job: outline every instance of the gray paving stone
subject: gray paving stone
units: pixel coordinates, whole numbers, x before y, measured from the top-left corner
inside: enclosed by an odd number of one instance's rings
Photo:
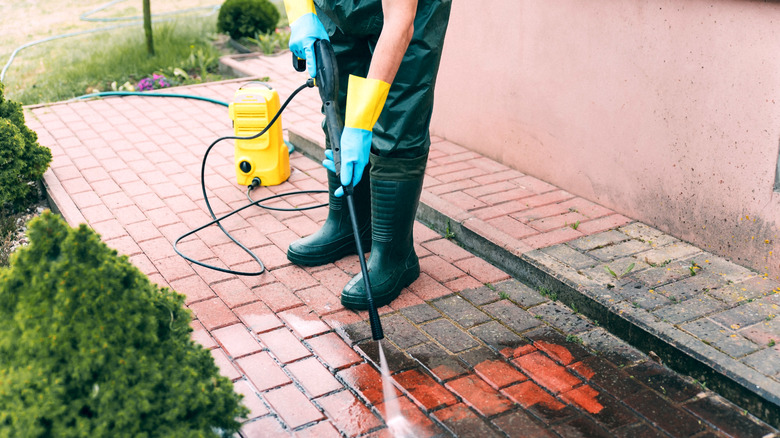
[[[581,251],[589,251],[601,247],[624,241],[629,240],[628,236],[616,230],[611,230],[605,232],[579,238],[568,243],[569,246]]]
[[[618,229],[620,231],[633,238],[637,239],[655,246],[663,246],[677,241],[677,239],[645,224],[639,222],[635,222]]]
[[[584,345],[598,353],[598,354],[617,366],[625,366],[642,361],[646,360],[647,356],[599,326],[598,328],[577,335],[582,339]]]
[[[780,286],[776,281],[762,277],[753,277],[742,281],[731,284],[715,290],[710,291],[709,294],[729,304],[735,304],[747,300],[775,294],[775,290]]]
[[[607,262],[601,262],[594,267],[582,271],[584,275],[598,282],[603,285],[624,283],[630,281],[639,272],[649,268],[647,264],[633,256],[631,256]],[[617,278],[607,271],[606,266],[611,270],[621,278]],[[628,273],[623,274],[632,264],[634,265]]]
[[[561,244],[541,249],[541,251],[574,268],[579,269],[592,267],[598,263],[598,261],[589,256],[578,251],[565,244]]]
[[[402,350],[424,343],[429,342],[429,338],[423,334],[423,333],[401,314],[394,314],[382,318],[382,325],[386,336]]]
[[[536,316],[540,316],[543,320],[567,334],[575,334],[592,329],[594,326],[584,318],[576,314],[570,309],[562,304],[557,302],[549,302],[532,308],[528,311]]]
[[[345,341],[351,345],[358,343],[371,338],[372,337],[371,328],[367,321],[360,321],[338,328],[336,331]]]
[[[494,284],[493,289],[485,286],[473,289],[468,289],[460,292],[461,295],[475,305],[480,306],[496,301],[500,299],[498,292]]]
[[[744,327],[755,324],[766,319],[769,315],[776,314],[780,314],[780,306],[772,301],[774,301],[771,296],[762,299],[750,302],[746,302],[737,306],[710,316],[710,318],[726,327],[730,327],[733,325],[737,325]]]
[[[511,279],[495,285],[497,291],[507,294],[508,298],[521,306],[525,308],[549,301],[546,297],[542,296],[538,291],[514,279]]]
[[[468,369],[464,365],[456,356],[450,354],[435,343],[427,343],[410,348],[407,352],[410,356],[418,361],[434,375],[439,381],[445,381],[468,373]]]
[[[652,288],[654,288],[676,281],[691,277],[691,274],[689,269],[690,263],[686,264],[679,261],[664,264],[662,263],[657,266],[652,266],[634,275],[634,278]]]
[[[659,265],[669,260],[673,261],[693,256],[701,252],[700,249],[692,245],[682,242],[676,242],[670,244],[652,249],[642,254],[644,258],[643,260],[652,265],[654,264]]]
[[[756,273],[747,268],[738,265],[729,261],[724,258],[708,252],[703,252],[685,260],[689,263],[692,261],[703,268],[721,277],[727,282],[738,282],[746,280],[757,275]]]
[[[491,318],[468,301],[457,295],[453,295],[432,302],[433,305],[438,308],[453,320],[465,328],[469,328],[482,323],[489,321]]]
[[[390,370],[394,373],[413,368],[417,366],[417,362],[389,342],[382,342],[382,347]],[[358,344],[358,348],[378,366],[380,364],[379,349],[379,342],[369,341]]]
[[[650,245],[634,239],[627,241],[604,247],[590,251],[587,254],[601,261],[609,261],[639,253],[651,249]]]
[[[719,311],[725,308],[725,304],[704,294],[701,294],[685,301],[667,306],[655,312],[654,315],[664,321],[674,324],[678,324],[696,319],[711,313]]]
[[[522,338],[498,322],[494,320],[472,328],[468,331],[487,345],[499,352],[507,348],[514,349],[518,347],[529,343],[526,339]]]
[[[473,368],[483,362],[491,360],[495,360],[499,358],[497,353],[487,347],[482,346],[477,348],[459,353],[458,355],[463,362],[467,364],[469,368]]]
[[[705,272],[694,276],[690,276],[681,280],[666,284],[655,288],[655,291],[660,293],[668,297],[674,301],[683,301],[702,294],[707,293],[711,295],[713,291],[725,286],[721,278],[714,277],[710,274]]]
[[[770,314],[766,319],[748,327],[743,327],[739,332],[741,335],[760,346],[764,346],[780,344],[780,318],[777,318],[775,314]]]
[[[765,348],[749,355],[742,359],[743,363],[754,368],[758,371],[768,376],[777,376],[780,372],[780,351],[774,348]]]
[[[486,305],[481,308],[498,319],[509,328],[519,333],[543,324],[542,321],[537,320],[528,312],[515,304],[505,300]]]
[[[422,325],[421,328],[433,338],[448,350],[453,353],[457,353],[478,346],[479,342],[464,332],[449,321],[445,319],[441,319]]]
[[[706,318],[704,318],[687,323],[681,326],[682,329],[714,346],[730,356],[737,358],[746,355],[759,349],[757,345],[742,336],[731,329],[727,329]]]
[[[649,288],[642,283],[636,282],[619,287],[612,288],[612,293],[619,296],[625,301],[637,307],[649,310],[655,310],[671,304],[671,302],[667,297],[653,289]]]
[[[413,306],[402,309],[400,312],[415,324],[420,324],[434,319],[441,318],[442,314],[437,310],[428,304],[427,303]]]

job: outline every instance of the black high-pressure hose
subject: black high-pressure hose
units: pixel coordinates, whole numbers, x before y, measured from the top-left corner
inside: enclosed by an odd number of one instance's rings
[[[324,190],[288,192],[271,196],[258,200],[251,200],[250,191],[260,183],[255,179],[247,190],[247,197],[252,202],[218,218],[210,205],[205,185],[205,170],[207,158],[212,148],[223,140],[251,140],[262,136],[275,123],[292,99],[303,89],[317,86],[323,103],[337,176],[340,172],[340,139],[343,127],[338,108],[338,73],[335,54],[328,40],[317,40],[314,45],[314,49],[317,67],[317,79],[311,79],[296,89],[286,100],[265,128],[257,134],[247,137],[227,136],[216,139],[206,150],[201,167],[201,186],[208,211],[213,220],[180,236],[174,243],[173,247],[176,253],[191,263],[218,271],[236,275],[257,276],[265,272],[265,267],[259,257],[233,237],[222,225],[221,221],[245,209],[255,205],[271,210],[284,211],[299,211],[326,206],[327,204],[291,209],[263,206],[262,202],[286,196],[317,193],[328,193]],[[260,265],[261,269],[255,272],[243,272],[207,264],[189,257],[180,252],[177,246],[181,240],[216,223],[226,236],[248,254]],[[353,195],[355,187],[351,184],[344,187],[344,195],[348,208],[362,274],[367,295],[369,319],[373,339],[378,341],[384,338],[383,330],[376,306],[374,302],[357,222]],[[293,56],[295,70],[301,71],[305,70],[305,63]]]
[[[257,255],[237,240],[222,226],[221,221],[245,209],[255,205],[266,209],[280,211],[300,211],[328,206],[325,204],[299,208],[282,208],[266,206],[261,203],[278,198],[303,194],[328,193],[324,190],[294,191],[275,195],[252,201],[248,204],[217,218],[208,199],[205,183],[205,171],[207,159],[210,152],[215,145],[225,140],[251,140],[259,137],[266,133],[277,120],[286,107],[297,94],[304,89],[314,87],[314,79],[309,79],[306,83],[297,88],[286,100],[265,128],[258,133],[248,137],[226,136],[216,139],[207,149],[202,160],[201,173],[201,186],[208,211],[213,220],[195,229],[188,232],[177,238],[173,245],[174,251],[181,257],[194,264],[218,271],[236,275],[257,276],[265,273],[265,266]],[[178,243],[185,238],[202,230],[216,223],[226,236],[254,259],[260,267],[259,271],[244,272],[213,266],[189,257],[181,252],[177,247]],[[247,188],[247,193],[258,185],[254,183]]]

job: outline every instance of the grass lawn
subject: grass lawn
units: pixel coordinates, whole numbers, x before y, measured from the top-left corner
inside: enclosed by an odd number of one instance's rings
[[[220,0],[155,0],[151,2],[152,13],[164,21],[156,22],[154,28],[155,56],[151,57],[146,53],[143,29],[140,23],[127,26],[128,21],[108,21],[94,22],[82,20],[81,15],[105,7],[89,15],[89,19],[112,20],[140,16],[142,3],[138,1],[116,0],[82,0],[77,3],[60,0],[40,0],[35,2],[3,2],[0,6],[0,26],[4,31],[0,36],[0,67],[5,66],[14,50],[24,44],[58,35],[119,26],[123,27],[48,41],[21,50],[16,56],[5,75],[6,97],[27,104],[58,101],[97,91],[111,91],[113,82],[121,89],[123,84],[135,85],[138,81],[155,73],[163,73],[173,85],[223,79],[216,73],[219,55],[231,52],[223,43],[227,36],[216,34],[216,6],[222,5]],[[184,13],[174,13],[194,8],[205,8]],[[280,7],[281,1],[273,0]]]

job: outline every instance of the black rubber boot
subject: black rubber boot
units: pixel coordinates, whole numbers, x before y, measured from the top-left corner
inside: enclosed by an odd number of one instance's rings
[[[348,209],[343,197],[334,197],[334,191],[341,186],[335,173],[328,171],[329,211],[326,221],[318,231],[311,235],[300,239],[290,244],[287,253],[287,258],[296,265],[309,266],[317,266],[333,262],[347,256],[357,252]],[[363,251],[369,251],[371,247],[371,235],[369,175],[366,168],[363,178],[354,189],[355,206]]]
[[[371,154],[371,182],[372,249],[367,265],[373,300],[377,308],[388,304],[398,296],[401,290],[419,277],[420,271],[419,261],[413,247],[413,227],[422,187],[425,167],[427,159],[427,155],[412,159],[398,159],[382,158]],[[344,307],[356,310],[364,310],[369,308],[362,273],[352,278],[342,291],[341,302]]]

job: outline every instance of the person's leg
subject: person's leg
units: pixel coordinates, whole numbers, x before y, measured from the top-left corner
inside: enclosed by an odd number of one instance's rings
[[[333,262],[345,256],[356,253],[356,247],[348,210],[343,198],[334,196],[335,190],[340,187],[340,182],[334,172],[328,171],[329,214],[322,227],[315,233],[291,243],[287,252],[288,259],[297,265],[316,266]],[[326,28],[335,29],[330,37],[338,62],[340,91],[339,96],[342,121],[346,97],[346,86],[349,72],[367,72],[370,56],[369,44],[364,40],[347,36],[331,25],[325,15],[321,14]],[[371,235],[369,173],[366,168],[364,176],[354,189],[354,198],[361,241],[363,249],[367,252],[371,247]],[[331,148],[326,125],[323,121],[327,149]]]
[[[434,87],[451,5],[449,0],[419,0],[414,35],[390,90],[385,107],[374,129],[370,172],[372,231],[372,251],[368,262],[369,278],[374,302],[378,306],[386,305],[397,297],[402,289],[418,278],[420,270],[418,258],[414,251],[412,231],[422,186],[430,143],[429,127],[433,106]],[[342,305],[352,309],[366,309],[368,304],[362,274],[358,274],[345,287],[341,296]]]

